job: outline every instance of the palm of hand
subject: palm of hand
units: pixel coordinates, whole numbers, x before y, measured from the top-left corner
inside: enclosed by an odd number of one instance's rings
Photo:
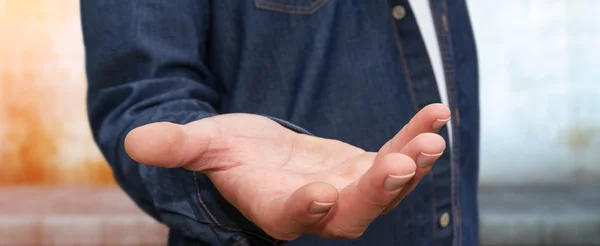
[[[277,200],[286,199],[303,186],[317,182],[331,185],[337,190],[342,190],[363,175],[371,166],[376,155],[340,141],[325,139],[298,134],[267,118],[248,114],[233,114],[217,116],[211,119],[220,130],[214,131],[218,133],[213,136],[207,149],[198,162],[190,164],[187,168],[207,173],[215,185],[228,201],[232,202],[250,219],[260,224],[261,219],[273,209],[271,205]],[[325,200],[334,200],[337,198],[333,197]],[[250,208],[246,212],[243,208]]]
[[[258,184],[262,186],[259,192],[248,191],[247,194],[257,193],[256,197],[266,195],[272,197],[290,194],[302,186],[312,182],[326,182],[341,190],[362,175],[371,165],[376,153],[368,153],[361,149],[340,141],[319,138],[295,133],[268,119],[260,116],[239,114],[217,116],[211,120],[227,131],[222,131],[218,137],[212,139],[215,151],[208,151],[204,154],[205,160],[190,167],[194,170],[197,164],[197,171],[208,171],[214,183],[220,183],[235,190],[242,190],[249,184]],[[206,170],[206,166],[215,167],[216,171]],[[235,181],[237,185],[225,185]],[[236,123],[240,121],[245,122],[242,126]],[[210,154],[216,158],[205,158]]]
[[[265,117],[246,114],[227,114],[213,117],[190,123],[176,133],[166,129],[151,131],[169,133],[162,138],[172,148],[155,148],[167,151],[171,155],[158,155],[150,158],[148,148],[139,147],[142,141],[135,141],[135,134],[129,134],[126,144],[128,153],[135,159],[145,164],[172,167],[182,166],[191,170],[204,172],[210,178],[222,195],[248,218],[272,236],[281,239],[293,239],[304,233],[312,233],[328,237],[354,238],[359,236],[377,216],[397,203],[411,189],[380,189],[386,177],[391,175],[400,178],[402,185],[411,180],[415,183],[429,170],[430,166],[418,171],[414,160],[404,155],[394,155],[386,161],[382,161],[383,155],[401,151],[391,146],[384,146],[380,154],[369,152],[339,141],[298,134]],[[363,216],[348,217],[358,212]],[[166,124],[159,127],[173,127]],[[384,162],[375,168],[374,164]]]

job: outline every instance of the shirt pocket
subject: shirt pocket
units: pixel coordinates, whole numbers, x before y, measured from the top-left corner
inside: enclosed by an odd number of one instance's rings
[[[255,6],[260,9],[273,11],[283,13],[298,15],[311,15],[323,7],[329,0],[254,0]]]

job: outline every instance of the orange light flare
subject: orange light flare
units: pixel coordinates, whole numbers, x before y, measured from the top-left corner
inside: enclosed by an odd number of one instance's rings
[[[65,0],[0,0],[0,58],[0,185],[114,185],[112,174],[93,141],[86,117],[84,55],[79,16],[79,1]]]

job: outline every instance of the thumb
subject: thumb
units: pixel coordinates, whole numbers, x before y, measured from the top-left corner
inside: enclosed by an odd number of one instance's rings
[[[138,127],[129,132],[125,138],[124,143],[127,154],[134,160],[143,164],[152,166],[168,168],[187,167],[201,158],[207,152],[212,149],[224,147],[223,140],[218,140],[219,133],[218,125],[212,120],[207,118],[185,125],[163,122],[153,123]],[[195,166],[196,171],[201,171],[207,168]]]

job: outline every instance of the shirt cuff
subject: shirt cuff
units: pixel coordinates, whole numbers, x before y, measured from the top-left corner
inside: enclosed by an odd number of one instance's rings
[[[305,129],[290,122],[279,118],[268,116],[264,116],[272,120],[289,129],[295,132],[312,136],[314,136],[314,135]]]

